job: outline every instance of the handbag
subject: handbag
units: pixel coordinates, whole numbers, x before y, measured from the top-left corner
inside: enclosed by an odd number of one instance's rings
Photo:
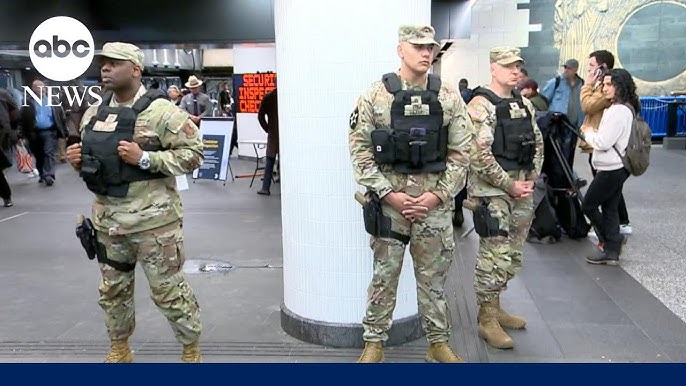
[[[17,167],[20,173],[31,173],[33,170],[33,161],[31,156],[26,148],[24,144],[24,139],[19,140],[15,146],[15,158]]]

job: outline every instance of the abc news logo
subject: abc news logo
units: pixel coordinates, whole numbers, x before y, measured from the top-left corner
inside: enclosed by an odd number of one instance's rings
[[[91,34],[87,27],[77,20],[66,16],[57,16],[43,21],[34,31],[29,42],[29,56],[36,70],[47,79],[59,82],[69,81],[80,77],[91,65],[94,55],[94,42]],[[98,105],[102,102],[99,86],[84,87],[72,86],[54,86],[42,87],[35,91],[24,85],[24,107],[32,100],[41,105],[50,106],[58,106],[67,101],[71,106],[77,104],[83,106],[86,102],[89,106]]]
[[[43,39],[36,42],[33,46],[33,51],[36,56],[40,58],[51,58],[53,54],[59,58],[65,58],[72,54],[79,58],[84,58],[88,57],[90,52],[91,52],[89,43],[84,40],[78,40],[71,44],[65,40],[60,39],[57,35],[52,35],[52,43]]]
[[[80,87],[76,86],[41,86],[38,92],[27,86],[23,86],[24,92],[24,101],[23,106],[28,106],[29,100],[32,99],[38,104],[42,106],[60,106],[66,101],[69,106],[82,106],[86,105],[91,106],[99,106],[102,102],[102,98],[100,94],[101,86]]]

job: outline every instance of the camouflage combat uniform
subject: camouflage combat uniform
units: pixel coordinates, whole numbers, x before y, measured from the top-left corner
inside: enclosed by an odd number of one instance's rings
[[[496,123],[495,106],[481,96],[477,96],[469,103],[468,110],[473,122],[476,135],[471,155],[471,165],[468,190],[470,197],[478,200],[482,197],[490,197],[490,212],[499,219],[500,229],[508,233],[508,237],[500,236],[480,239],[475,278],[475,288],[479,304],[492,301],[506,287],[507,283],[521,269],[523,248],[533,217],[533,197],[515,200],[507,192],[517,180],[535,181],[541,170],[543,159],[543,139],[535,120],[533,106],[528,99],[523,98],[524,103],[531,113],[536,141],[536,154],[534,160],[534,170],[505,171],[497,162],[491,151],[491,146],[494,140],[493,136]]]
[[[140,143],[159,143],[164,151],[150,152],[151,172],[160,172],[170,177],[130,183],[128,194],[123,198],[95,195],[92,218],[99,242],[105,245],[108,259],[131,264],[139,262],[148,280],[153,301],[168,320],[178,341],[185,345],[196,343],[201,332],[200,308],[182,270],[185,258],[182,227],[183,209],[181,199],[176,188],[175,175],[183,175],[199,167],[203,159],[202,146],[196,125],[189,119],[189,115],[167,100],[158,99],[138,115],[135,125],[134,141]],[[123,272],[101,263],[100,304],[105,313],[105,321],[111,341],[125,340],[132,335],[135,326],[134,291],[134,271]],[[130,107],[147,91],[142,85],[133,99],[120,105],[112,97],[110,107],[126,106]],[[97,112],[97,105],[86,110],[81,125],[82,134],[84,128]]]
[[[386,128],[391,126],[390,108],[394,98],[385,88],[381,81],[376,81],[359,99],[351,120],[349,143],[355,177],[358,183],[377,193],[380,198],[391,192],[403,192],[416,198],[425,192],[434,192],[440,199],[441,203],[431,211],[426,219],[410,222],[389,205],[383,203],[383,213],[391,218],[393,231],[410,237],[410,251],[413,257],[417,287],[418,306],[427,339],[432,343],[448,341],[451,331],[449,310],[444,294],[444,282],[455,252],[452,222],[453,196],[464,187],[469,159],[468,154],[472,137],[472,126],[466,112],[466,106],[457,91],[443,84],[439,93],[439,100],[443,108],[443,122],[449,124],[447,170],[440,173],[402,174],[395,172],[392,165],[375,163],[370,133],[376,128]],[[373,278],[368,290],[367,311],[363,321],[365,342],[385,341],[392,322],[392,315],[396,301],[396,293],[406,244],[393,238],[379,238],[371,236],[371,245],[374,257]],[[402,80],[402,89],[412,89],[408,83]]]
[[[523,329],[527,322],[522,318],[507,314],[500,306],[500,294],[522,266],[523,247],[533,218],[533,197],[515,199],[508,193],[516,181],[535,181],[541,171],[544,146],[542,136],[535,119],[535,109],[528,99],[522,97],[522,102],[529,113],[533,130],[535,145],[535,153],[533,157],[533,169],[505,170],[498,162],[493,153],[494,135],[496,131],[496,106],[483,96],[478,94],[468,104],[468,112],[474,125],[475,136],[472,148],[468,189],[470,197],[475,201],[481,202],[485,196],[490,199],[489,212],[498,220],[500,235],[490,237],[480,237],[475,273],[474,287],[479,305],[479,333],[491,345],[498,348],[513,348],[513,341],[501,328]],[[522,61],[519,55],[519,48],[499,47],[490,51],[490,62],[505,66],[510,66]],[[509,103],[511,117],[521,116],[522,112],[513,110],[518,105]]]

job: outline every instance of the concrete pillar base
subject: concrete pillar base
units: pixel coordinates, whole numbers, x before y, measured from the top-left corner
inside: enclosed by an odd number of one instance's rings
[[[281,326],[284,331],[295,338],[307,342],[331,347],[346,348],[360,348],[364,347],[362,324],[341,324],[318,321],[304,318],[293,313],[281,304]],[[416,314],[409,317],[393,321],[392,327],[388,333],[389,338],[385,345],[390,346],[398,345],[418,339],[425,336],[419,316]]]

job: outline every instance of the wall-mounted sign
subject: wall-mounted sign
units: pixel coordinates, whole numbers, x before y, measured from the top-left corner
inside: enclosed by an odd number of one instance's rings
[[[268,72],[264,73],[259,73],[237,74],[233,74],[234,94],[238,109],[237,113],[257,113],[262,99],[265,95],[276,87],[276,73]]]

